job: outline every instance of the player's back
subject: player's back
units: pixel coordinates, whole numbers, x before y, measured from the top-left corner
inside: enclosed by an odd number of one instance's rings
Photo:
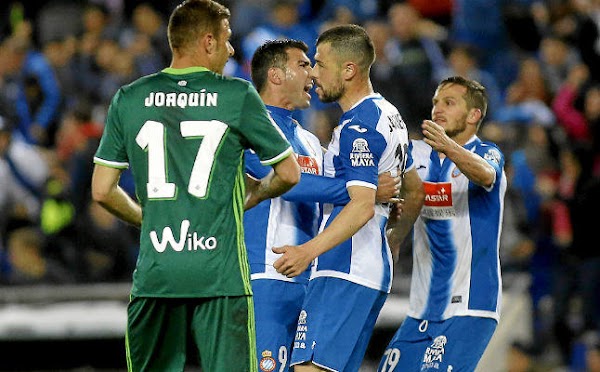
[[[251,144],[257,145],[263,159],[269,155],[276,157],[287,147],[275,147],[284,137],[273,138],[271,125],[261,104],[250,105],[251,99],[260,102],[257,94],[247,82],[218,75],[203,69],[185,69],[180,71],[186,73],[157,73],[141,79],[121,89],[114,98],[107,120],[111,135],[104,139],[99,155],[128,161],[132,168],[138,198],[144,212],[140,242],[141,249],[134,277],[134,294],[140,296],[198,297],[221,295],[240,295],[249,293],[249,275],[243,241],[242,219],[244,195],[243,150]],[[122,150],[111,152],[111,143],[124,143]],[[263,123],[270,127],[270,131],[258,126],[252,122]]]

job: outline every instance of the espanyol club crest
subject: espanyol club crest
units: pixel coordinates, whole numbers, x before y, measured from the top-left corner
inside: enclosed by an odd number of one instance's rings
[[[270,372],[274,370],[276,366],[276,362],[275,361],[272,357],[272,353],[270,350],[266,350],[261,353],[262,354],[262,358],[259,363],[259,367],[261,371],[268,372]]]

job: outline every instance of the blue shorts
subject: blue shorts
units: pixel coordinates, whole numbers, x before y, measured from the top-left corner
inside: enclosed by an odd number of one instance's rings
[[[290,361],[291,349],[294,339],[298,319],[306,292],[306,284],[267,279],[253,279],[251,283],[254,296],[254,305],[255,313],[257,357],[259,371],[269,372],[274,371],[290,371],[289,365]]]
[[[496,320],[491,318],[464,316],[458,316],[442,321],[425,321],[407,317],[388,345],[379,365],[378,372],[385,372],[398,371],[407,372],[433,371],[438,372],[469,372],[474,371],[486,348],[497,326]]]
[[[307,293],[297,326],[292,354],[291,365],[295,365],[310,362],[322,368],[333,371],[358,371],[364,357],[376,320],[387,297],[387,293],[365,287],[342,279],[330,277],[319,277],[309,281]]]

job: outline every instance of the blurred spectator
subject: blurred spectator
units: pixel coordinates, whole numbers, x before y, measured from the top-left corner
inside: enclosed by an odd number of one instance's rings
[[[10,267],[8,275],[4,284],[11,285],[54,284],[63,284],[75,282],[73,278],[65,268],[55,261],[44,256],[44,238],[43,234],[33,227],[21,227],[11,232],[8,238],[7,251],[8,260]]]
[[[557,158],[556,142],[551,135],[551,131],[540,125],[532,122],[531,124],[521,129],[522,132],[516,137],[524,137],[523,143],[516,149],[512,153],[510,160],[514,170],[514,174],[512,186],[520,193],[525,203],[525,207],[528,223],[532,226],[537,226],[541,206],[542,198],[537,187],[538,183],[538,175],[556,174],[557,168],[556,164]]]
[[[576,50],[565,39],[555,35],[546,35],[542,39],[538,56],[543,75],[551,94],[556,94],[562,83],[567,77],[572,68],[580,63],[580,58]]]
[[[493,118],[502,123],[525,125],[535,124],[547,127],[551,127],[555,125],[556,121],[554,114],[549,105],[551,99],[551,95],[541,70],[540,64],[534,57],[524,58],[520,63],[518,77],[510,84],[506,92],[505,105],[498,108]]]
[[[573,44],[581,56],[582,62],[586,64],[590,70],[591,76],[593,80],[600,82],[600,2],[596,0],[588,0],[586,1],[575,1],[572,3],[576,4],[575,14],[576,26],[572,36]]]
[[[391,6],[388,13],[388,18],[392,31],[392,36],[386,47],[386,57],[393,67],[392,82],[399,86],[399,93],[403,96],[397,101],[393,101],[393,97],[387,98],[396,105],[401,113],[410,133],[420,133],[420,124],[425,118],[430,117],[431,109],[431,98],[446,66],[445,58],[439,45],[434,39],[421,33],[419,27],[421,18],[417,11],[408,3],[396,3]]]
[[[12,36],[4,41],[0,47],[1,63],[5,64],[4,77],[7,81],[7,85],[12,85],[13,94],[10,98],[15,107],[19,121],[16,129],[20,138],[30,143],[46,146],[50,146],[49,139],[54,130],[60,107],[61,93],[52,68],[43,54],[32,48],[30,40],[23,37]],[[22,27],[27,28],[24,24]]]
[[[107,6],[100,2],[87,1],[82,14],[83,34],[82,32],[81,39],[91,44],[98,42],[103,39],[108,39],[117,40],[119,35],[119,24],[114,20]]]
[[[527,272],[531,258],[535,250],[535,243],[532,237],[532,228],[527,219],[527,215],[522,212],[525,210],[525,204],[521,194],[512,185],[514,177],[514,170],[510,161],[505,163],[505,171],[507,179],[507,188],[505,196],[505,206],[503,218],[500,252],[501,267],[504,272],[514,271],[521,272]]]
[[[587,217],[585,212],[600,207],[600,179],[591,177],[592,160],[588,147],[578,145],[573,147],[567,146],[562,149],[560,158],[561,170],[560,177],[556,186],[556,200],[547,210],[552,219],[554,241],[560,249],[559,261],[554,272],[555,287],[553,292],[554,314],[554,334],[560,350],[563,364],[567,365],[571,362],[573,347],[576,339],[587,332],[598,332],[600,324],[600,296],[600,251],[588,243],[594,238],[595,224]]]
[[[506,2],[502,0],[453,0],[450,40],[455,43],[464,43],[476,46],[481,52],[480,67],[494,75],[502,91],[504,91],[517,74],[517,57],[513,46],[510,41],[504,20],[504,6]]]
[[[44,185],[49,174],[49,169],[46,158],[38,148],[23,141],[13,140],[13,130],[11,124],[5,119],[0,117],[0,181],[2,185],[0,189],[0,204],[2,211],[0,219],[4,220],[3,231],[8,223],[15,222],[27,224],[34,224],[38,222]]]
[[[289,38],[304,41],[309,46],[308,57],[313,59],[315,51],[315,41],[318,35],[318,28],[314,23],[308,22],[301,22],[298,6],[301,0],[274,0],[269,10],[269,18],[267,22],[259,25],[243,38],[242,42],[243,64],[249,78],[249,64],[255,50],[263,43],[268,40],[274,40],[284,38]]]
[[[65,113],[59,130],[57,134],[56,145],[56,154],[58,160],[67,173],[69,178],[69,187],[72,202],[78,215],[84,213],[87,204],[90,198],[90,181],[93,169],[93,159],[94,153],[99,143],[103,128],[101,124],[97,123],[92,120],[92,107],[86,100],[82,100]]]
[[[479,68],[478,61],[478,52],[476,48],[467,44],[454,44],[451,48],[447,57],[448,67],[442,72],[442,78],[458,75],[469,79],[476,80],[486,87],[486,91],[488,96],[488,109],[487,118],[494,120],[496,112],[501,109],[503,101],[498,83],[492,74]]]
[[[139,74],[144,75],[156,72],[169,66],[171,53],[167,38],[166,23],[163,16],[149,3],[141,3],[134,8],[131,27],[121,33],[120,42],[124,48],[126,53],[131,53],[134,57],[136,66]]]
[[[371,80],[374,90],[382,95],[389,101],[394,103],[403,102],[404,98],[403,85],[395,80],[393,60],[392,62],[386,53],[386,48],[391,39],[391,29],[388,23],[383,20],[371,20],[366,22],[364,26],[372,41],[375,49],[376,59],[371,68]],[[406,107],[397,106],[402,116]],[[420,136],[420,133],[409,133],[411,136],[414,135]]]
[[[81,97],[82,92],[80,88],[80,81],[81,77],[78,72],[75,59],[77,51],[77,39],[73,36],[68,36],[63,39],[49,40],[43,46],[43,53],[52,68],[61,92],[62,99],[60,109],[62,110],[73,105],[76,100]]]
[[[596,127],[600,119],[600,96],[597,88],[593,88],[586,91],[586,84],[589,78],[589,69],[583,64],[579,64],[571,69],[566,80],[561,85],[553,101],[552,107],[560,125],[564,130],[569,140],[573,142],[584,143],[590,143],[593,141],[592,132],[600,132]],[[577,107],[577,99],[579,96],[584,97],[582,106]]]
[[[125,52],[119,45],[117,41],[110,39],[103,39],[100,42],[94,55],[94,64],[97,69],[95,76],[97,85],[92,88],[95,94],[91,97],[97,100],[94,104],[107,107],[112,97],[117,91],[119,87],[132,81],[139,75],[134,62],[134,57],[130,54]]]
[[[82,32],[83,27],[82,20],[82,14],[84,9],[85,1],[54,0],[48,2],[44,5],[40,7],[37,18],[35,19],[37,40],[38,45],[45,45],[49,42],[55,40],[61,40],[78,35]]]

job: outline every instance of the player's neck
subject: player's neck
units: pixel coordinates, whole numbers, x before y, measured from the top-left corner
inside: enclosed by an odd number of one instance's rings
[[[170,67],[173,68],[180,69],[192,67],[204,67],[210,70],[210,64],[208,58],[202,58],[197,55],[180,55],[182,56],[177,56],[173,58]]]
[[[339,104],[343,112],[350,110],[354,105],[369,95],[373,94],[374,92],[371,82],[368,80],[346,85],[346,90],[343,96],[338,100],[338,104]]]

